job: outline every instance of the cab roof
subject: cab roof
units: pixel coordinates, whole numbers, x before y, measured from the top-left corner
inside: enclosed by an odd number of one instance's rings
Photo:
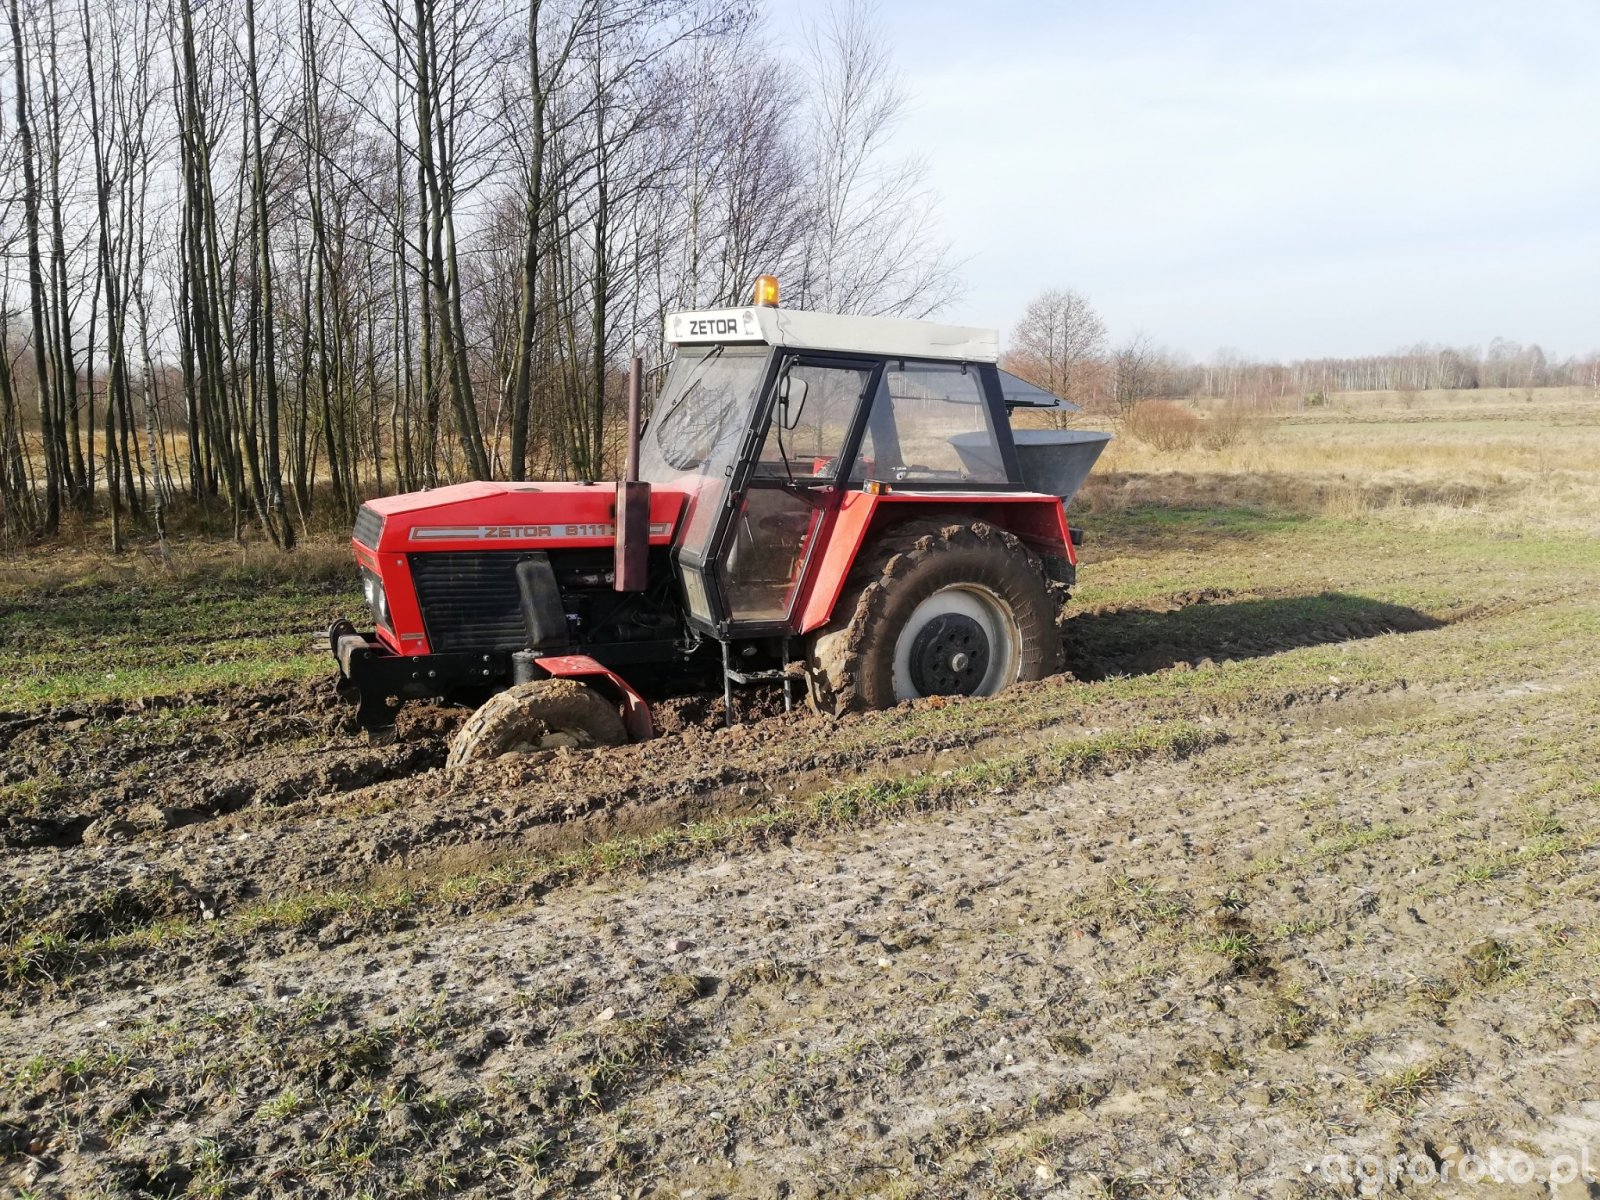
[[[998,335],[996,331],[891,317],[842,315],[759,306],[675,313],[665,319],[665,341],[671,345],[766,344],[787,349],[830,351],[885,356],[993,363],[998,360]]]

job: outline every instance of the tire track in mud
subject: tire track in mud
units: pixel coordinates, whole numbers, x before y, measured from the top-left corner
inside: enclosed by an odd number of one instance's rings
[[[1068,678],[1012,688],[1001,701],[921,701],[894,711],[827,721],[800,712],[720,730],[715,707],[696,697],[665,706],[670,719],[687,727],[651,743],[588,753],[557,751],[445,771],[438,769],[463,710],[407,709],[394,746],[370,747],[349,732],[349,711],[314,686],[256,695],[230,691],[151,704],[156,720],[183,709],[187,723],[153,755],[141,750],[150,715],[127,703],[50,713],[14,737],[38,749],[63,732],[97,735],[125,765],[86,787],[63,783],[76,827],[51,841],[11,839],[15,854],[0,869],[0,934],[7,939],[42,928],[91,939],[128,932],[155,921],[223,916],[270,900],[423,881],[482,871],[505,859],[556,854],[620,836],[644,836],[688,822],[739,816],[795,801],[866,772],[901,778],[1044,747],[1071,733],[1138,729],[1174,720],[1249,722],[1329,698],[1319,686],[1251,695],[1222,706],[1175,699],[1113,702],[1067,700]],[[1270,653],[1286,648],[1255,604],[1289,604],[1308,619],[1295,644],[1315,644],[1446,623],[1428,615],[1331,593],[1267,595],[1210,590],[1085,611],[1064,623],[1091,622],[1110,644],[1120,620],[1125,644],[1155,619],[1185,623],[1151,656],[1150,642],[1126,653],[1102,645],[1106,674],[1130,674]],[[1378,703],[1399,685],[1366,688],[1361,703]]]
[[[129,889],[102,888],[93,894],[91,911],[53,912],[49,918],[59,933],[78,941],[47,948],[32,963],[13,938],[4,955],[15,1002],[24,1002],[65,976],[75,994],[89,994],[108,984],[120,990],[200,969],[221,973],[224,984],[240,964],[407,930],[425,921],[449,921],[538,901],[546,892],[618,870],[657,869],[706,854],[751,851],[805,833],[873,825],[893,814],[951,808],[1000,788],[1056,783],[1068,778],[1105,774],[1154,760],[1187,758],[1228,740],[1222,732],[1176,722],[1167,729],[1130,736],[1117,733],[1058,742],[1036,756],[1016,749],[1000,759],[974,756],[967,766],[878,779],[873,783],[819,788],[821,805],[792,804],[764,810],[747,823],[724,820],[699,827],[699,832],[662,843],[611,843],[616,855],[527,858],[490,860],[512,869],[469,876],[409,872],[395,885],[284,898],[280,903],[247,905],[231,913],[223,876],[197,882],[171,872],[141,880]],[[206,921],[236,915],[240,920],[205,926],[192,920],[194,903]],[[9,913],[0,922],[0,935],[14,933],[16,922]],[[169,921],[165,928],[140,929],[141,918]]]
[[[0,774],[0,796],[9,788],[13,802],[0,811],[0,847],[22,849],[101,844],[161,833],[254,806],[273,807],[320,794],[345,792],[433,767],[442,762],[442,751],[425,736],[428,712],[410,722],[420,735],[399,748],[373,748],[348,736],[349,718],[332,697],[304,687],[288,694],[243,694],[237,691],[167,698],[145,705],[112,704],[59,709],[14,723]],[[16,804],[18,792],[32,804]]]
[[[494,869],[504,863],[537,864],[622,834],[643,835],[700,820],[722,820],[755,813],[754,833],[723,838],[728,850],[768,844],[758,814],[804,812],[810,795],[834,796],[852,778],[860,795],[843,797],[848,810],[903,792],[939,808],[1004,787],[1045,785],[1066,776],[1106,773],[1153,758],[1180,758],[1227,739],[1223,720],[1197,728],[1177,704],[1123,704],[1112,714],[1100,708],[1095,726],[1066,726],[1048,681],[1017,691],[1045,704],[1025,721],[977,739],[954,732],[904,740],[890,747],[868,741],[833,752],[820,747],[853,723],[800,719],[817,739],[814,752],[776,764],[749,727],[682,739],[706,750],[702,772],[641,784],[637,769],[606,763],[608,777],[631,776],[631,803],[618,806],[614,778],[596,780],[593,757],[558,751],[543,763],[511,759],[469,772],[438,772],[354,794],[386,805],[375,820],[356,815],[314,817],[306,805],[283,810],[296,824],[276,832],[223,819],[208,831],[179,830],[165,853],[138,853],[136,847],[82,848],[76,862],[59,868],[47,891],[18,893],[33,926],[48,925],[83,941],[51,968],[92,973],[97,962],[123,982],[128,974],[151,978],[191,970],[197,958],[238,962],[407,929],[430,909],[452,918],[524,903],[590,868],[514,869],[497,884]],[[240,915],[244,929],[216,927],[221,941],[188,933],[120,947],[106,960],[96,943],[173,917],[190,923]],[[553,766],[591,780],[587,794],[557,793],[529,803],[527,778]],[[1287,692],[1233,714],[1241,721],[1274,723],[1285,708],[1319,703]],[[1383,689],[1365,689],[1351,699],[1356,708],[1329,719],[1348,726],[1385,716]],[[417,807],[421,792],[449,788],[460,803]],[[608,753],[612,760],[647,748],[625,747]],[[0,933],[14,934],[22,920],[6,919]],[[795,828],[828,827],[832,817]],[[791,818],[774,827],[781,839]]]

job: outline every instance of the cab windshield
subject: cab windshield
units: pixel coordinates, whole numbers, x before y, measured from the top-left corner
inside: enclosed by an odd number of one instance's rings
[[[729,487],[740,444],[750,424],[769,354],[769,346],[718,346],[681,348],[672,364],[641,442],[640,475],[645,482],[687,492],[689,507],[682,544],[686,549],[704,552]]]

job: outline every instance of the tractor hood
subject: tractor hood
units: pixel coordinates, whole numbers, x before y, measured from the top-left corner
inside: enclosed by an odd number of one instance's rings
[[[501,549],[602,548],[616,544],[616,485],[554,482],[521,483],[473,482],[371,500],[362,506],[355,523],[354,541],[371,551],[408,553],[432,551]],[[670,544],[686,497],[682,491],[651,489],[650,544]]]

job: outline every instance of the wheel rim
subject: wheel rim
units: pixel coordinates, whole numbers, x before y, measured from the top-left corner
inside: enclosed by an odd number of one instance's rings
[[[940,589],[918,604],[896,638],[893,674],[894,694],[897,701],[931,695],[990,695],[1017,679],[1020,666],[1020,637],[1011,607],[994,592],[978,585],[964,584]]]

